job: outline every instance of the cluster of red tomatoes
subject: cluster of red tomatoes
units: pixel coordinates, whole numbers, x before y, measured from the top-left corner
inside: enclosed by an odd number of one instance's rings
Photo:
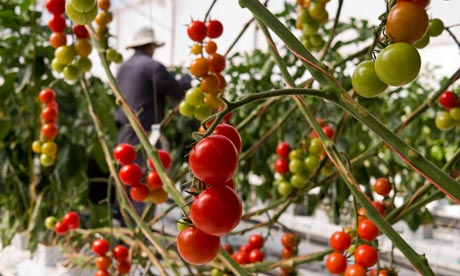
[[[241,138],[237,130],[229,124],[222,123],[217,125],[212,134],[200,140],[192,149],[189,155],[189,167],[194,176],[194,180],[191,189],[194,199],[190,206],[189,219],[193,225],[179,224],[180,232],[177,238],[177,245],[179,253],[183,259],[192,264],[199,265],[205,264],[213,260],[218,254],[220,247],[220,237],[225,235],[235,228],[240,222],[242,214],[242,203],[234,188],[233,176],[238,166],[238,160],[242,144]],[[202,249],[197,252],[197,248]]]
[[[281,252],[281,258],[284,259],[288,259],[293,257],[297,255],[298,253],[298,247],[300,240],[298,236],[292,233],[286,233],[282,235],[281,239],[281,243],[283,247],[282,251]],[[282,273],[283,276],[288,275],[295,275],[295,266],[282,266],[281,268],[283,275]]]
[[[244,264],[262,262],[264,259],[264,253],[262,252],[262,248],[264,244],[264,238],[259,234],[253,234],[249,236],[247,243],[241,246],[237,252],[232,253],[232,258],[239,264]],[[224,247],[228,252],[230,251]]]
[[[315,51],[319,51],[325,46],[325,42],[322,36],[319,32],[321,26],[325,24],[329,20],[329,15],[326,9],[326,4],[331,0],[297,0],[297,11],[296,28],[302,31],[302,34],[300,38],[301,41],[306,48]]]
[[[40,162],[42,166],[48,167],[54,165],[56,159],[57,151],[57,146],[54,140],[58,132],[57,118],[59,113],[58,109],[58,105],[56,101],[56,95],[55,91],[50,88],[47,88],[42,90],[39,94],[39,99],[42,104],[41,119],[41,131],[40,140],[35,140],[32,144],[32,151],[35,153],[40,154]]]
[[[409,83],[416,79],[419,73],[421,66],[421,60],[420,55],[413,44],[422,39],[428,29],[429,19],[426,10],[426,6],[430,2],[425,0],[398,0],[395,5],[391,8],[387,16],[385,30],[385,34],[387,39],[391,44],[384,48],[377,56],[375,61],[367,60],[359,64],[355,69],[352,76],[352,84],[354,89],[359,95],[369,98],[374,97],[386,90],[388,86],[401,86]]]
[[[191,49],[192,54],[196,56],[190,64],[190,73],[200,81],[200,85],[190,89],[186,92],[185,99],[179,104],[179,111],[183,116],[194,117],[200,121],[211,115],[213,109],[217,109],[223,105],[223,101],[219,98],[222,94],[227,84],[225,79],[221,73],[225,69],[226,63],[225,57],[217,52],[217,44],[213,39],[220,37],[223,32],[223,26],[219,20],[210,20],[206,22],[195,20],[188,25],[187,31],[189,38],[195,42]]]
[[[442,93],[438,99],[439,103],[444,110],[445,111],[440,112],[436,115],[435,124],[438,129],[445,131],[452,129],[456,126],[460,126],[460,102],[457,95],[453,91],[447,90]]]
[[[80,221],[79,217],[77,213],[73,211],[69,211],[71,212],[66,213],[62,219],[61,221],[58,221],[56,217],[52,216],[47,217],[45,220],[45,227],[51,230],[54,230],[57,235],[62,235],[66,234],[69,230],[74,230],[80,227]]]
[[[167,200],[168,196],[167,192],[163,188],[163,184],[160,177],[155,169],[153,162],[149,159],[149,165],[151,169],[147,174],[146,179],[146,184],[142,184],[142,170],[140,166],[134,162],[136,158],[136,151],[132,145],[125,143],[121,143],[116,146],[113,152],[115,160],[121,165],[122,165],[119,171],[119,177],[123,184],[130,186],[130,195],[133,200],[140,202],[146,201],[148,199],[157,204],[163,203]],[[169,153],[163,150],[158,150],[158,153],[164,168],[167,169],[171,166],[171,159]]]
[[[108,241],[102,238],[95,240],[92,244],[92,251],[98,256],[95,261],[95,264],[98,269],[94,276],[107,276],[111,275],[109,270],[112,265],[112,260],[111,256],[107,255],[110,249],[110,245]],[[112,256],[118,263],[116,267],[116,271],[118,272],[118,275],[127,274],[131,271],[131,263],[128,261],[129,253],[128,249],[122,245],[116,245],[112,250]]]
[[[299,148],[291,149],[290,145],[286,142],[282,142],[277,145],[276,150],[278,158],[275,162],[275,170],[281,177],[277,179],[276,183],[278,192],[282,195],[287,195],[291,193],[296,189],[301,189],[307,185],[310,177],[319,167],[324,150],[323,145],[317,134],[313,132],[305,143],[302,144]],[[334,135],[334,128],[323,124],[322,130],[330,140]]]

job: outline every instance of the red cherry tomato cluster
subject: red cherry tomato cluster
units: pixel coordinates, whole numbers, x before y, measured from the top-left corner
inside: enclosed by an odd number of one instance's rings
[[[456,127],[460,126],[460,101],[457,95],[452,91],[446,90],[439,96],[438,100],[440,105],[445,111],[438,112],[435,120],[435,124],[438,129],[442,131],[447,131]]]
[[[53,230],[54,230],[57,235],[64,235],[70,230],[74,230],[80,227],[80,221],[79,216],[76,212],[72,211],[70,211],[63,216],[62,220],[58,221],[55,217],[51,216],[46,219],[45,221],[45,225],[48,229]]]
[[[112,250],[112,256],[106,254],[110,251],[110,246],[109,242],[105,239],[101,238],[96,240],[92,243],[92,251],[98,256],[95,260],[95,264],[98,270],[95,275],[100,276],[111,275],[109,271],[112,264],[112,258],[117,261],[116,270],[119,275],[128,274],[131,269],[131,264],[128,260],[129,254],[129,250],[125,246],[121,245],[115,246]]]
[[[189,156],[189,164],[191,171],[195,177],[191,189],[196,194],[191,204],[189,218],[193,226],[189,226],[182,230],[178,236],[177,243],[179,253],[183,259],[192,264],[206,264],[217,256],[220,246],[220,237],[227,234],[239,224],[242,214],[242,203],[234,188],[233,176],[238,166],[238,158],[241,147],[241,138],[237,130],[231,125],[223,124],[216,128],[217,133],[213,133],[199,141],[192,149]],[[204,248],[198,252],[195,248],[203,248],[201,243],[210,243],[205,246],[210,249],[208,253],[203,255]]]
[[[55,91],[50,88],[44,88],[39,94],[39,99],[42,104],[41,119],[41,136],[40,140],[35,140],[32,144],[32,151],[37,154],[40,154],[40,162],[42,166],[47,167],[54,165],[56,159],[57,151],[57,146],[54,140],[58,132],[58,128],[57,119],[59,113],[59,109],[56,100],[56,95]]]
[[[283,247],[283,248],[280,255],[282,259],[288,259],[294,257],[299,254],[298,253],[298,247],[300,240],[298,236],[296,234],[292,233],[286,233],[282,235],[281,239],[281,243]],[[295,269],[295,266],[282,266],[281,269],[283,274],[281,275],[287,275],[296,274],[294,273]]]
[[[186,92],[185,99],[179,104],[179,110],[182,115],[189,117],[194,117],[200,121],[210,116],[213,110],[218,109],[224,105],[223,101],[219,98],[225,90],[227,83],[221,72],[226,68],[226,61],[225,57],[217,52],[217,44],[213,39],[220,37],[223,32],[223,26],[219,20],[210,20],[206,22],[195,20],[188,25],[187,30],[189,38],[195,42],[191,49],[192,54],[196,56],[190,65],[190,73],[200,81],[199,85],[190,89]]]
[[[250,235],[246,244],[240,246],[239,251],[232,253],[232,258],[239,264],[245,264],[261,262],[264,260],[264,254],[262,250],[265,241],[263,237],[259,234]]]
[[[320,27],[324,25],[329,20],[329,15],[326,9],[326,5],[330,0],[297,0],[297,11],[296,28],[302,31],[300,39],[304,46],[309,49],[314,51],[318,51],[322,49],[325,45],[325,41],[322,36],[325,35],[320,33]]]
[[[132,199],[139,202],[143,202],[148,199],[157,204],[163,203],[167,200],[168,196],[167,192],[163,188],[163,184],[151,160],[148,161],[152,171],[147,172],[146,180],[147,184],[142,184],[142,171],[140,166],[134,162],[136,158],[136,152],[133,146],[127,143],[123,143],[116,146],[113,152],[115,160],[121,165],[122,165],[119,171],[119,177],[123,184],[130,186],[130,195]],[[158,153],[163,166],[167,170],[171,164],[171,159],[168,152],[162,150],[158,150]]]
[[[324,151],[322,143],[315,132],[312,133],[305,143],[304,143],[298,148],[292,149],[290,145],[286,142],[279,143],[276,149],[278,158],[275,162],[275,171],[282,176],[276,180],[277,190],[282,195],[288,195],[296,189],[300,189],[306,186],[309,182],[310,176],[316,171],[320,164]],[[334,135],[334,128],[323,124],[322,130],[330,140]]]

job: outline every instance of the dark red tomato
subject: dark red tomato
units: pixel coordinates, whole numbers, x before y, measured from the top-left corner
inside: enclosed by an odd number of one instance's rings
[[[229,244],[228,243],[224,245],[223,248],[227,253],[231,255],[232,253],[233,255],[233,247]]]
[[[298,237],[292,233],[286,233],[282,235],[281,241],[282,245],[286,248],[290,249],[294,249],[298,247],[299,241]]]
[[[431,0],[397,0],[397,4],[399,2],[411,2],[421,5],[423,7],[427,7],[429,5],[430,1]]]
[[[112,251],[113,255],[113,256],[117,261],[122,262],[126,261],[127,257],[128,259],[129,252],[127,248],[125,246],[121,245],[118,245],[114,247]]]
[[[51,122],[55,122],[58,115],[58,111],[56,108],[52,108],[47,106],[43,110],[42,108],[41,117],[44,121]]]
[[[41,131],[42,135],[48,140],[53,140],[57,134],[58,130],[58,128],[56,124],[54,123],[47,123],[42,126]]]
[[[110,273],[106,270],[98,270],[95,274],[95,276],[110,276]]]
[[[289,153],[291,149],[289,143],[287,142],[281,142],[277,145],[276,149],[277,155],[285,159],[287,159],[289,157]]]
[[[290,248],[286,248],[284,247],[281,252],[281,255],[282,259],[285,259],[293,257],[295,255],[295,251],[294,250]]]
[[[241,251],[233,255],[233,258],[235,261],[236,262],[241,265],[241,264],[245,264],[249,263],[249,257],[247,252]]]
[[[289,162],[286,160],[282,158],[280,158],[275,161],[275,171],[280,174],[283,175],[289,173]]]
[[[177,248],[180,255],[184,260],[191,264],[198,265],[203,265],[208,263],[214,259],[217,256],[220,249],[220,238],[216,236],[209,235],[201,231],[194,227],[188,227],[180,232],[177,238]]]
[[[172,161],[170,156],[168,152],[164,150],[159,149],[158,152],[159,157],[162,164],[165,169],[169,169]],[[149,166],[154,170],[156,170],[154,165],[152,161],[152,160],[149,159]]]
[[[373,186],[375,192],[380,195],[386,197],[391,192],[392,188],[392,187],[388,179],[389,178],[382,177],[377,179],[376,180]]]
[[[205,23],[204,23],[201,21],[195,20],[190,23],[187,28],[187,33],[191,40],[199,42],[203,41],[206,36],[207,30]]]
[[[217,125],[213,132],[213,134],[223,135],[224,136],[231,140],[238,152],[238,154],[241,153],[242,147],[242,142],[241,137],[239,133],[236,128],[229,124],[223,123]]]
[[[140,181],[142,176],[142,172],[140,166],[136,164],[127,164],[129,165],[124,165],[119,171],[119,176],[121,181],[126,185],[130,185],[135,186],[140,184]]]
[[[241,220],[242,212],[242,203],[235,191],[228,187],[223,185],[215,185],[201,192],[198,196],[192,203],[190,211],[190,217],[195,227],[210,235],[219,236],[225,235],[236,227]]]
[[[243,244],[245,245],[241,245],[239,249],[239,252],[244,252],[249,254],[250,252],[253,248],[250,248],[252,247],[248,244]]]
[[[344,276],[366,276],[366,269],[360,265],[358,264],[352,264],[347,267],[345,271]]]
[[[356,248],[354,255],[355,261],[358,264],[364,267],[370,267],[376,264],[378,260],[378,254],[375,248],[366,244],[362,244]]]
[[[254,248],[256,249],[252,249],[249,254],[248,257],[250,263],[262,262],[264,259],[264,255],[262,251],[258,248]]]
[[[104,256],[109,250],[110,246],[108,241],[105,239],[101,238],[94,241],[93,240],[92,247],[92,251],[96,254],[100,256]]]
[[[63,32],[66,26],[65,18],[60,15],[52,15],[48,22],[48,27],[54,32]]]
[[[349,234],[343,231],[339,231],[335,232],[330,236],[329,243],[334,250],[341,251],[345,250],[349,248],[351,244],[351,238]]]
[[[151,188],[156,189],[164,187],[161,179],[156,171],[151,171],[147,174],[146,181],[147,183]]]
[[[74,25],[72,29],[73,29],[73,32],[77,38],[89,38],[89,33],[88,31],[84,25]]]
[[[133,163],[136,157],[136,152],[133,146],[129,144],[125,143],[121,143],[116,146],[113,152],[114,157],[117,162],[123,165],[128,165]]]
[[[39,96],[39,100],[43,103],[49,103],[55,100],[56,96],[56,93],[50,88],[46,88],[41,91],[40,90]]]
[[[48,11],[52,14],[56,15],[60,15],[64,13],[65,9],[65,0],[47,0],[46,3],[46,7]]]
[[[335,131],[332,127],[328,126],[323,126],[322,129],[326,136],[330,139],[332,139],[334,135]]]
[[[95,261],[96,267],[100,270],[107,270],[111,266],[112,262],[111,258],[107,256],[98,256]]]
[[[343,273],[346,269],[347,265],[347,261],[345,257],[341,253],[337,252],[332,252],[334,253],[329,254],[326,260],[326,267],[330,273],[335,274],[339,274]]]
[[[382,202],[378,201],[372,201],[371,204],[376,208],[380,215],[384,216],[385,214],[385,206]]]
[[[117,267],[117,271],[121,274],[126,274],[130,272],[131,268],[131,264],[128,262],[120,262]]]
[[[220,37],[223,32],[223,26],[221,22],[217,20],[210,20],[206,22],[207,33],[207,37],[212,38],[216,38]]]
[[[248,243],[251,247],[252,248],[261,248],[264,244],[264,238],[259,234],[253,234],[249,237],[248,242]]]
[[[219,73],[223,71],[225,68],[226,67],[226,63],[225,58],[221,55],[217,53],[210,55],[208,61],[209,66],[209,70],[215,73]]]
[[[233,178],[231,178],[226,182],[225,181],[224,185],[234,190],[235,190],[235,183]]]
[[[457,100],[456,95],[451,91],[447,91],[449,90],[445,91],[439,96],[438,100],[441,106],[448,110],[456,106]]]
[[[133,186],[131,187],[130,191],[130,195],[132,199],[138,202],[143,202],[149,195],[150,191],[147,186],[148,185],[142,184],[141,185]]]
[[[379,230],[377,226],[370,220],[366,219],[359,222],[357,230],[358,234],[363,240],[370,241],[374,240],[379,234]]]
[[[208,185],[221,185],[233,176],[238,166],[238,153],[232,142],[227,137],[220,135],[211,135],[200,140],[193,148],[189,156],[189,165],[192,172],[196,177]]]
[[[79,217],[77,213],[73,211],[69,212],[63,217],[63,223],[67,225],[69,229],[73,230],[74,229],[78,228],[80,226],[80,222]]]
[[[56,234],[61,235],[62,235],[66,234],[68,230],[68,226],[64,223],[62,222],[58,222],[54,225],[54,229],[56,233]]]

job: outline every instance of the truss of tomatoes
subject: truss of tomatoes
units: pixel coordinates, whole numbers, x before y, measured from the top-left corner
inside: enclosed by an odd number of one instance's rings
[[[314,51],[318,51],[322,49],[325,45],[325,41],[320,33],[320,27],[325,25],[329,19],[329,15],[326,9],[326,5],[330,0],[297,0],[297,17],[295,25],[296,28],[302,31],[300,38],[303,45],[308,49]]]
[[[294,257],[298,255],[298,246],[300,242],[300,239],[298,235],[294,233],[288,232],[289,233],[284,233],[281,238],[281,243],[283,247],[280,256],[281,254],[281,259],[289,259]],[[297,268],[293,265],[289,265],[291,266],[283,266],[280,268],[283,272],[285,274],[290,275],[294,273],[296,269]]]
[[[76,229],[80,227],[80,219],[78,214],[74,211],[69,211],[64,215],[60,221],[55,217],[54,216],[50,216],[45,219],[45,226],[47,229],[54,230],[57,235],[64,235],[68,233],[68,232]]]
[[[110,249],[110,244],[107,240],[103,238],[99,238],[92,242],[92,250],[97,256],[95,260],[95,264],[98,270],[96,271],[95,276],[102,276],[115,275],[110,273],[112,265],[115,267],[111,270],[117,271],[117,275],[121,275],[128,274],[131,269],[131,264],[129,260],[129,252],[128,248],[123,245],[118,245],[113,248],[110,255],[109,251]],[[112,259],[114,259],[117,261],[116,268]]]
[[[194,196],[189,213],[184,221],[189,221],[189,224],[181,224],[179,234],[177,238],[177,246],[180,256],[190,264],[201,265],[208,263],[216,257],[220,248],[220,237],[225,235],[231,231],[239,224],[242,214],[242,203],[238,195],[235,191],[233,177],[238,166],[238,158],[241,151],[241,138],[236,128],[228,124],[222,123],[217,125],[212,134],[203,138],[194,145],[189,155],[189,166],[195,180],[191,188],[191,192]]]
[[[444,110],[437,113],[435,120],[435,124],[438,129],[442,131],[447,131],[460,126],[460,101],[457,94],[450,90],[446,90],[439,96],[438,100],[440,105]]]

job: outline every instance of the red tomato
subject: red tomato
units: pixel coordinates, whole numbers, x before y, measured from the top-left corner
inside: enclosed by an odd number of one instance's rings
[[[58,115],[58,110],[55,108],[53,108],[48,106],[43,109],[42,108],[41,117],[44,121],[51,122],[55,122]]]
[[[63,217],[63,223],[67,225],[69,229],[73,230],[74,229],[78,228],[80,226],[80,222],[79,217],[77,213],[73,211],[69,212]]]
[[[233,190],[235,190],[235,183],[233,178],[229,179],[226,183],[225,181],[224,185],[232,189]]]
[[[226,234],[236,227],[241,220],[242,212],[242,203],[235,191],[228,187],[223,185],[216,185],[209,188],[200,193],[196,199],[192,203],[190,211],[190,217],[195,227],[210,235],[221,236]]]
[[[262,251],[258,248],[254,248],[256,249],[252,249],[249,254],[248,257],[250,263],[262,262],[264,259],[264,255]]]
[[[119,171],[119,176],[121,181],[126,185],[130,185],[135,186],[140,184],[140,181],[142,176],[142,172],[140,166],[136,164],[129,164],[121,167]]]
[[[252,247],[248,244],[243,244],[245,245],[241,245],[239,249],[239,252],[244,252],[248,254],[250,253],[250,251],[254,248],[250,248]]]
[[[217,53],[210,55],[208,61],[209,66],[209,70],[215,73],[219,73],[223,71],[225,68],[226,67],[226,63],[225,58],[221,55]]]
[[[289,155],[290,149],[291,151],[290,146],[288,142],[281,142],[277,145],[276,149],[277,155],[285,159],[287,159]]]
[[[187,33],[191,40],[199,42],[203,41],[206,36],[207,31],[205,23],[204,23],[201,21],[195,20],[190,23],[187,28]]]
[[[249,244],[251,248],[261,248],[264,244],[264,238],[259,234],[253,234],[249,237],[248,241],[248,245]]]
[[[281,241],[282,245],[286,248],[290,249],[294,249],[298,247],[299,241],[298,237],[296,236],[292,233],[286,233],[282,236]]]
[[[56,96],[56,93],[50,88],[46,88],[42,90],[41,90],[39,94],[39,100],[43,103],[49,103],[55,100]]]
[[[107,256],[98,256],[95,261],[96,267],[100,270],[106,270],[111,266],[112,262],[111,258]]]
[[[53,140],[57,134],[58,130],[58,128],[56,124],[54,123],[47,123],[42,126],[41,131],[42,135],[48,140]]]
[[[330,237],[329,242],[331,246],[334,250],[341,251],[345,250],[349,248],[351,244],[351,238],[348,233],[347,233],[343,231],[336,231],[338,232],[334,232]]]
[[[231,140],[238,152],[239,153],[241,153],[242,147],[242,142],[241,137],[237,129],[231,125],[226,123],[222,123],[217,125],[213,132],[213,134],[223,135],[224,136]]]
[[[280,158],[275,161],[275,171],[280,174],[283,175],[289,173],[289,162],[286,160],[282,158]]]
[[[48,11],[52,14],[56,15],[60,15],[64,13],[65,9],[65,0],[47,0],[46,3],[46,7]]]
[[[380,195],[386,197],[391,192],[392,188],[392,187],[388,179],[389,178],[382,177],[377,179],[376,180],[373,186],[375,192]]]
[[[77,38],[89,38],[89,33],[85,26],[83,25],[74,25],[73,28],[73,32]]]
[[[376,264],[378,260],[378,254],[375,248],[366,244],[362,244],[356,248],[354,255],[355,261],[358,264],[364,267],[370,267]]]
[[[125,143],[121,143],[116,146],[113,152],[114,157],[117,162],[123,165],[128,165],[133,163],[136,157],[136,152],[133,146],[129,144]]]
[[[201,231],[194,227],[188,227],[180,232],[177,238],[177,248],[180,255],[184,260],[191,264],[198,265],[203,265],[208,263],[214,259],[217,256],[220,249],[220,238],[216,236],[209,235]]]
[[[64,223],[62,222],[58,222],[54,225],[54,229],[56,233],[56,234],[61,235],[62,235],[66,234],[68,230],[68,226]]]
[[[138,202],[142,202],[148,197],[150,192],[147,186],[148,185],[142,184],[141,185],[133,186],[131,187],[130,191],[130,195],[132,199]]]
[[[366,276],[366,269],[360,265],[358,264],[352,264],[347,267],[345,271],[344,276]]]
[[[343,273],[346,269],[347,265],[347,261],[345,257],[341,253],[337,252],[332,252],[334,253],[329,254],[326,260],[326,267],[330,273],[335,274],[339,274]]]
[[[196,177],[208,185],[220,185],[224,183],[234,175],[238,165],[238,153],[234,145],[227,137],[220,135],[211,135],[200,140],[192,149],[189,156],[189,165],[192,172]]]
[[[241,251],[233,255],[233,258],[235,261],[236,262],[241,265],[241,264],[245,264],[249,263],[249,257],[247,252]]]
[[[106,270],[98,270],[95,274],[95,276],[110,276],[110,273]]]
[[[281,255],[282,259],[285,259],[293,257],[295,255],[295,251],[294,250],[290,248],[286,248],[284,247],[281,252]]]
[[[131,268],[131,264],[127,262],[120,262],[117,267],[117,271],[121,274],[126,274],[130,272]]]
[[[114,258],[119,262],[123,262],[127,259],[129,254],[128,250],[125,246],[121,245],[118,245],[114,247],[112,251],[113,255]]]
[[[375,224],[370,220],[369,219],[365,219],[359,222],[357,230],[358,234],[363,240],[370,241],[374,240],[379,234],[379,230]]]
[[[384,216],[385,214],[385,206],[382,202],[378,201],[373,201],[371,202],[373,206],[377,209],[380,214],[380,215]]]
[[[210,20],[206,22],[206,24],[207,34],[206,32],[207,37],[212,38],[216,38],[220,37],[223,32],[223,26],[221,22],[217,20]]]
[[[105,239],[101,238],[94,241],[93,240],[92,247],[92,251],[96,254],[100,256],[104,256],[109,250],[110,246],[108,241]]]
[[[146,181],[147,183],[151,188],[156,189],[161,188],[163,187],[163,183],[162,183],[161,179],[156,171],[151,171],[147,174]]]
[[[457,105],[457,99],[455,94],[451,91],[447,91],[449,90],[445,91],[439,96],[438,100],[441,106],[448,110]]]
[[[158,152],[159,157],[162,164],[165,169],[169,169],[172,161],[170,156],[168,152],[164,150],[159,149]],[[152,160],[149,159],[149,165],[154,171],[155,169],[155,167],[152,161]]]
[[[66,45],[67,41],[66,34],[63,32],[53,32],[50,36],[49,41],[52,47],[55,48]]]
[[[48,27],[54,32],[63,32],[66,26],[65,18],[60,15],[52,15],[48,22]]]
[[[224,245],[223,248],[227,253],[231,255],[232,253],[233,255],[233,247],[229,244],[228,243]]]

